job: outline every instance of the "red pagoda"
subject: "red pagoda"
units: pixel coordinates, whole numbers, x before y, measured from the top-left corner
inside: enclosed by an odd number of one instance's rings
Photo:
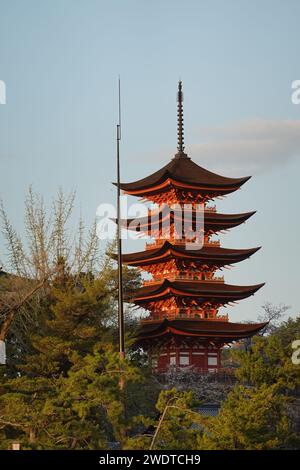
[[[221,247],[219,240],[212,240],[212,236],[245,222],[254,212],[235,214],[221,214],[209,203],[215,198],[221,197],[238,190],[251,177],[237,178],[227,178],[211,172],[199,166],[190,159],[184,151],[183,112],[183,101],[182,84],[180,80],[178,90],[178,151],[172,160],[160,170],[141,180],[126,184],[121,183],[120,188],[127,194],[145,199],[159,206],[153,210],[149,209],[148,216],[134,220],[121,220],[123,227],[140,232],[155,238],[155,242],[146,244],[146,250],[121,256],[123,264],[136,267],[152,275],[152,279],[145,281],[132,300],[136,305],[149,311],[149,316],[141,321],[139,330],[135,339],[135,347],[140,347],[147,351],[154,371],[163,372],[170,366],[189,368],[197,372],[216,371],[221,367],[220,351],[223,346],[232,342],[255,335],[264,327],[266,323],[252,324],[229,323],[228,316],[218,314],[219,309],[254,294],[264,284],[240,286],[226,284],[223,277],[217,276],[216,272],[248,258],[259,249],[229,249]],[[201,210],[204,217],[202,233],[202,244],[193,246],[187,246],[190,231],[186,228],[179,238],[177,227],[182,218],[182,208],[188,204],[191,227]],[[169,227],[168,238],[164,234],[163,221],[169,216]]]

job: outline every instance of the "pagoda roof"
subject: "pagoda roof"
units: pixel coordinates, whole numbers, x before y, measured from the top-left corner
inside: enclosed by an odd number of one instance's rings
[[[143,340],[152,339],[168,335],[173,335],[177,336],[182,335],[186,337],[202,337],[211,340],[220,340],[224,343],[253,336],[266,326],[268,322],[260,323],[237,323],[200,319],[179,319],[173,320],[163,319],[165,320],[144,321],[142,322],[136,335],[137,342]]]
[[[222,176],[205,169],[194,162],[184,154],[178,154],[166,165],[162,168],[149,176],[131,183],[120,183],[120,188],[129,194],[134,194],[141,197],[145,194],[173,184],[174,186],[199,190],[206,190],[226,194],[234,191],[241,187],[244,183],[250,179],[250,176],[239,178],[230,178]]]
[[[134,230],[138,232],[143,232],[147,233],[153,230],[162,227],[163,220],[169,220],[172,222],[177,220],[181,220],[186,216],[191,217],[192,222],[196,219],[197,210],[187,211],[183,211],[176,209],[172,210],[171,208],[168,210],[163,209],[155,214],[149,214],[148,216],[132,219],[121,219],[121,226],[126,228],[129,230]],[[210,211],[203,211],[204,221],[204,231],[206,232],[210,230],[216,231],[225,230],[237,226],[243,223],[257,212],[255,211],[237,214],[226,214]],[[192,212],[192,217],[188,214]],[[117,223],[116,219],[113,220]]]
[[[151,264],[155,264],[172,259],[200,260],[204,263],[215,264],[222,266],[242,261],[248,258],[260,249],[259,247],[248,249],[229,249],[216,246],[204,246],[200,249],[193,250],[187,249],[185,245],[180,245],[172,244],[168,241],[165,241],[162,245],[153,249],[149,249],[139,252],[124,254],[122,256],[122,263],[134,266],[143,266]]]
[[[161,300],[173,296],[201,298],[203,301],[208,301],[212,303],[225,304],[243,299],[252,295],[262,287],[264,283],[248,286],[239,286],[231,285],[219,282],[205,281],[199,281],[179,280],[173,281],[166,279],[161,282],[145,286],[139,289],[135,294],[133,301],[137,304],[142,304],[147,303],[150,301]]]

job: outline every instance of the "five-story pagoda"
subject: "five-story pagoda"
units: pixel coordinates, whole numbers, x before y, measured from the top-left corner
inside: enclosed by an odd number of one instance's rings
[[[216,275],[217,271],[248,258],[260,248],[234,249],[221,248],[219,240],[212,240],[212,236],[246,221],[254,212],[238,214],[222,214],[217,212],[214,206],[209,205],[211,200],[238,190],[250,177],[240,178],[227,178],[211,172],[197,165],[184,153],[183,108],[182,84],[180,80],[178,90],[178,151],[172,160],[160,170],[141,180],[132,183],[120,184],[120,188],[127,194],[145,199],[157,205],[154,210],[149,210],[148,216],[133,220],[122,220],[122,227],[138,231],[155,238],[155,243],[147,243],[145,251],[122,255],[122,263],[144,270],[152,275],[152,279],[144,282],[143,287],[136,292],[133,303],[149,311],[149,316],[141,321],[135,344],[147,351],[154,370],[162,373],[171,365],[182,367],[190,366],[197,372],[218,370],[221,366],[220,357],[220,350],[224,345],[240,339],[250,337],[263,328],[265,324],[242,324],[228,322],[228,316],[221,316],[217,313],[220,308],[253,295],[263,284],[244,286],[229,285],[224,282],[224,278]],[[202,219],[201,230],[197,231],[198,223]]]

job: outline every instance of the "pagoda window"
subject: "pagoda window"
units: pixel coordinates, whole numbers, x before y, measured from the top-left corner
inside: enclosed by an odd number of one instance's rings
[[[208,356],[208,366],[217,366],[218,364],[218,360],[217,356]]]
[[[189,363],[189,355],[185,353],[184,355],[184,353],[180,353],[179,358],[179,365],[189,365],[190,361]]]
[[[171,354],[170,357],[170,365],[176,365],[176,356],[175,354]]]

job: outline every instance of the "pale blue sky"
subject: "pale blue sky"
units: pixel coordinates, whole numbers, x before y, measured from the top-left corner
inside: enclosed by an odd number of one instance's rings
[[[183,80],[185,97],[186,151],[201,165],[229,176],[244,176],[253,173],[253,178],[239,191],[218,204],[218,210],[233,212],[257,210],[257,214],[244,225],[222,238],[223,246],[236,248],[264,246],[252,259],[239,264],[225,277],[228,283],[242,284],[267,283],[259,293],[228,311],[232,320],[255,319],[264,301],[291,304],[291,314],[299,313],[299,234],[300,106],[293,105],[290,98],[292,81],[299,79],[300,5],[299,1],[198,1],[172,1],[30,0],[0,0],[0,79],[7,83],[7,105],[0,105],[0,140],[1,196],[14,223],[20,231],[22,227],[24,193],[31,183],[49,201],[61,185],[66,191],[77,189],[77,209],[91,223],[99,203],[115,201],[115,189],[109,183],[115,179],[115,128],[117,116],[117,76],[121,74],[123,114],[122,155],[122,180],[131,181],[143,177],[161,167],[172,157],[176,147],[176,90],[178,77]],[[131,244],[126,249],[141,249],[141,243]],[[0,240],[0,259],[4,253],[4,244]]]

